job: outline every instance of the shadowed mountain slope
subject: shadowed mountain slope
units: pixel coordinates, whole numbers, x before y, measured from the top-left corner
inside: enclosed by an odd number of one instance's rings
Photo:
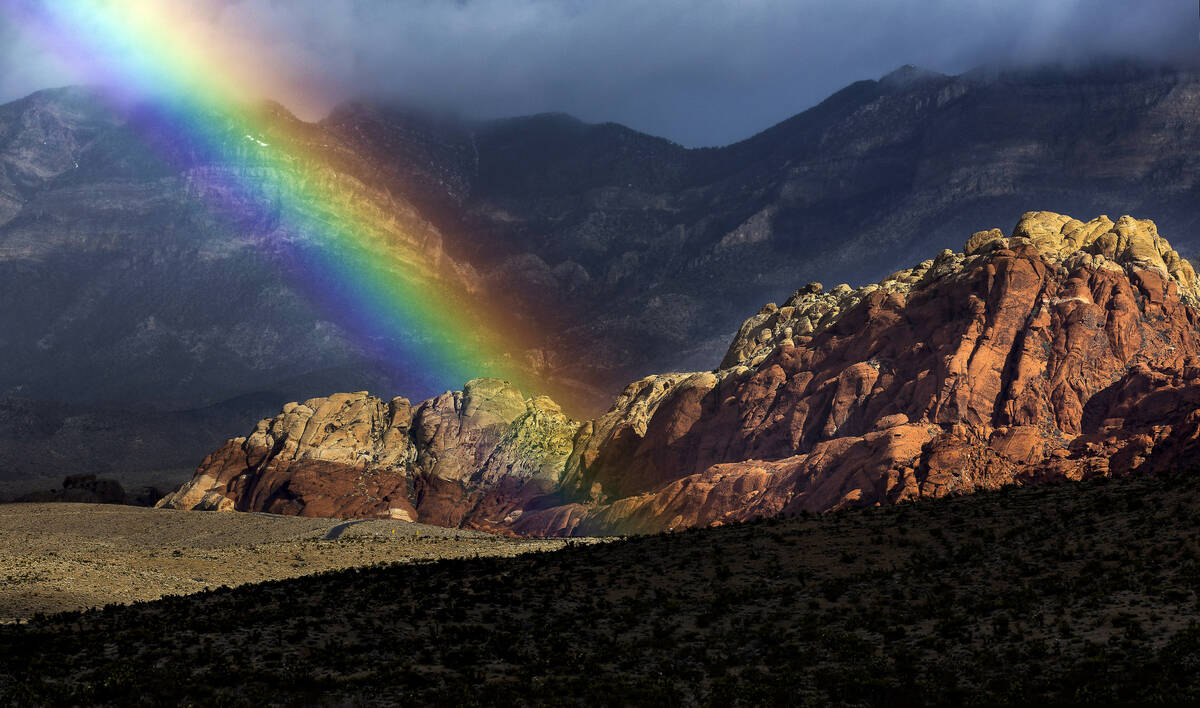
[[[556,113],[477,125],[440,123],[407,111],[359,103],[337,109],[323,124],[350,142],[386,152],[391,175],[411,192],[437,225],[471,250],[462,254],[487,277],[534,299],[555,298],[567,327],[554,351],[570,351],[576,366],[608,367],[611,386],[653,371],[710,367],[745,311],[768,299],[784,299],[797,282],[868,283],[943,248],[960,246],[962,234],[1004,223],[1031,207],[1074,214],[1148,213],[1189,253],[1196,247],[1200,129],[1192,118],[1200,108],[1200,77],[1189,71],[1115,64],[1072,71],[1046,69],[947,76],[906,67],[878,81],[859,81],[805,112],[729,147],[692,150],[612,124],[589,125]]]

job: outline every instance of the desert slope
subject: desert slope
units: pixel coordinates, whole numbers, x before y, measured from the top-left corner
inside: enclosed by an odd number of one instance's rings
[[[300,515],[385,516],[517,534],[574,535],[709,525],[805,510],[818,511],[988,489],[1011,483],[1083,478],[1161,469],[1191,455],[1200,423],[1200,372],[1196,274],[1148,220],[1096,218],[1086,223],[1051,212],[1028,212],[1007,237],[997,229],[972,234],[959,254],[949,251],[864,288],[806,286],[780,306],[770,303],[743,325],[718,371],[652,376],[629,385],[606,414],[582,424],[569,419],[547,398],[526,399],[504,382],[483,379],[412,407],[404,398],[385,403],[363,392],[288,404],[281,415],[261,422],[249,437],[231,440],[202,463],[192,481],[159,503],[178,508],[261,510]]]

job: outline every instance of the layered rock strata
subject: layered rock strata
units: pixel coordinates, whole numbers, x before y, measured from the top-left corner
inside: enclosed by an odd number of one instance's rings
[[[652,376],[629,385],[606,414],[582,424],[569,421],[548,398],[526,400],[503,382],[483,380],[412,407],[403,398],[387,403],[363,394],[344,394],[286,406],[281,416],[261,422],[250,438],[232,440],[203,462],[193,481],[161,503],[178,508],[251,509],[310,515],[387,516],[518,534],[582,534],[643,531],[725,523],[785,512],[818,511],[967,492],[1010,484],[1130,473],[1178,465],[1200,449],[1200,342],[1197,275],[1147,220],[1097,218],[1086,223],[1046,211],[1026,213],[1008,238],[997,229],[973,234],[962,253],[945,253],[863,289],[807,287],[745,321],[718,371]]]

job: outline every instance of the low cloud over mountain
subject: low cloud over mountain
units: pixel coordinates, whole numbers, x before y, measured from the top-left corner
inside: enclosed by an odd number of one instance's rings
[[[663,0],[651,3],[628,0],[559,2],[548,0],[466,0],[439,2],[223,0],[213,3],[197,21],[217,35],[254,48],[254,65],[289,68],[293,96],[271,95],[315,119],[335,103],[357,94],[385,95],[474,117],[493,117],[562,110],[593,122],[614,121],[691,146],[725,144],[744,137],[807,107],[851,81],[879,76],[901,64],[912,63],[950,74],[986,64],[1071,63],[1112,56],[1175,60],[1198,52],[1195,4],[1173,0],[1038,0],[895,3],[855,0],[831,3],[808,0]],[[37,89],[81,80],[27,35],[27,28],[10,19],[0,26],[0,101],[14,99]]]

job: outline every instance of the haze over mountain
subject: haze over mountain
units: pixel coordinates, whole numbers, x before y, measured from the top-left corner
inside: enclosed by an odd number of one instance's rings
[[[547,374],[589,382],[597,410],[627,381],[652,372],[714,368],[746,313],[811,281],[864,283],[962,242],[963,234],[1008,223],[1032,207],[1075,214],[1149,215],[1185,254],[1196,248],[1199,76],[1190,70],[1118,62],[1085,69],[943,75],[906,67],[877,81],[856,82],[815,107],[746,140],[720,149],[693,150],[613,124],[589,125],[559,113],[478,123],[441,121],[415,110],[362,101],[340,106],[306,133],[306,140],[328,140],[347,156],[343,173],[329,175],[358,185],[361,196],[401,215],[406,249],[463,266],[461,285],[546,310],[546,341],[531,343]],[[116,108],[84,89],[49,90],[0,108],[0,288],[7,304],[0,321],[0,391],[5,397],[138,411],[149,421],[161,410],[192,410],[251,395],[260,409],[216,413],[212,428],[230,436],[285,401],[362,388],[417,400],[462,382],[415,381],[378,359],[372,345],[352,337],[305,296],[304,285],[272,246],[273,223],[212,212],[198,195],[216,178],[202,160],[168,168],[149,146],[135,109]],[[23,403],[0,452],[7,477],[29,475],[43,458],[59,460],[52,468],[109,472],[112,462],[54,442],[67,416],[40,416]],[[138,458],[150,468],[187,468],[208,445],[183,449]],[[235,159],[243,136],[230,136],[229,154]],[[295,119],[270,107],[282,124]]]
[[[386,0],[198,0],[173,13],[169,33],[190,38],[185,43],[231,59],[220,72],[248,92],[246,98],[279,100],[307,120],[318,120],[336,104],[356,96],[397,98],[478,120],[562,110],[589,122],[616,122],[693,147],[729,144],[812,106],[855,80],[882,75],[907,62],[957,74],[982,65],[1012,68],[1051,64],[1078,65],[1111,58],[1168,61],[1197,57],[1197,15],[1190,3],[1173,0],[997,0],[880,2],[876,0],[657,0],[651,4],[637,0],[482,0],[393,2]],[[88,83],[89,68],[53,52],[58,38],[46,43],[34,25],[0,14],[0,103],[48,86]],[[109,54],[117,62],[139,55],[144,46],[134,43]],[[265,75],[274,77],[269,89],[255,85]]]

